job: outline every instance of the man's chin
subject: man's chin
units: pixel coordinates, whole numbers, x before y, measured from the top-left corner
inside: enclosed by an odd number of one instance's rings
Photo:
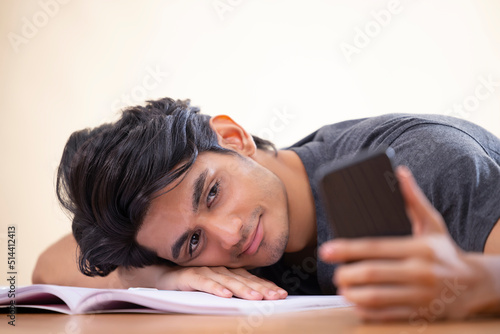
[[[279,245],[283,247],[281,247],[273,249],[272,250],[265,258],[265,259],[266,260],[261,263],[257,264],[250,264],[243,267],[244,268],[248,270],[254,269],[257,268],[270,266],[276,263],[281,259],[284,254],[284,249],[286,245]]]

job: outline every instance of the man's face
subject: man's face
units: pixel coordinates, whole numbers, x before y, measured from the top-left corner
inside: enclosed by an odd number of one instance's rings
[[[154,199],[137,236],[138,243],[156,252],[158,256],[183,266],[224,266],[233,268],[242,267],[250,268],[265,266],[275,263],[283,254],[287,244],[289,231],[287,198],[283,182],[273,173],[248,157],[208,152],[199,155],[196,161],[179,184],[175,188],[175,182],[161,191],[166,193]]]

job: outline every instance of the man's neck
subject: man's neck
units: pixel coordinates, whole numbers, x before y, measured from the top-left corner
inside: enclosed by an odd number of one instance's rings
[[[265,151],[258,149],[253,158],[264,167],[267,168],[278,176],[284,184],[288,198],[289,218],[289,227],[290,231],[288,243],[285,252],[297,252],[302,250],[307,247],[315,246],[317,241],[316,230],[316,225],[315,204],[308,176],[301,160],[295,152],[290,150],[279,150],[276,157],[273,152]]]

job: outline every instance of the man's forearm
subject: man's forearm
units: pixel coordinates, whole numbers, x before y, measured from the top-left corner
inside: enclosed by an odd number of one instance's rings
[[[77,252],[77,244],[72,235],[68,234],[45,250],[39,257],[32,275],[32,282],[35,284],[51,284],[98,288],[120,288],[124,287],[122,281],[118,278],[118,274],[116,271],[105,277],[89,277],[80,272],[78,268],[76,250]]]
[[[77,263],[77,244],[73,236],[69,234],[52,245],[40,255],[32,276],[32,282],[35,284],[50,284],[85,287],[96,288],[117,288],[142,287],[156,287],[162,275],[166,274],[171,269],[166,266],[150,266],[142,268],[133,268],[127,269],[120,267],[105,277],[90,277],[85,275],[79,271]]]

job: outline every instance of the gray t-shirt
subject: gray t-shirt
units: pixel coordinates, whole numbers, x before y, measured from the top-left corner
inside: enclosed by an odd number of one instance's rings
[[[330,239],[334,238],[320,200],[315,177],[316,172],[321,165],[340,159],[355,155],[363,150],[389,146],[395,150],[394,165],[406,165],[413,173],[420,187],[437,210],[442,214],[452,237],[461,248],[467,251],[483,251],[486,240],[494,225],[500,219],[500,139],[475,124],[448,116],[430,115],[389,114],[377,117],[347,121],[323,127],[288,148],[297,153],[304,164],[309,178],[316,206],[318,246]],[[334,294],[336,289],[332,282],[332,277],[335,266],[318,261],[305,258],[300,266],[286,267],[281,260],[273,266],[255,269],[254,273],[273,281],[293,294]]]

